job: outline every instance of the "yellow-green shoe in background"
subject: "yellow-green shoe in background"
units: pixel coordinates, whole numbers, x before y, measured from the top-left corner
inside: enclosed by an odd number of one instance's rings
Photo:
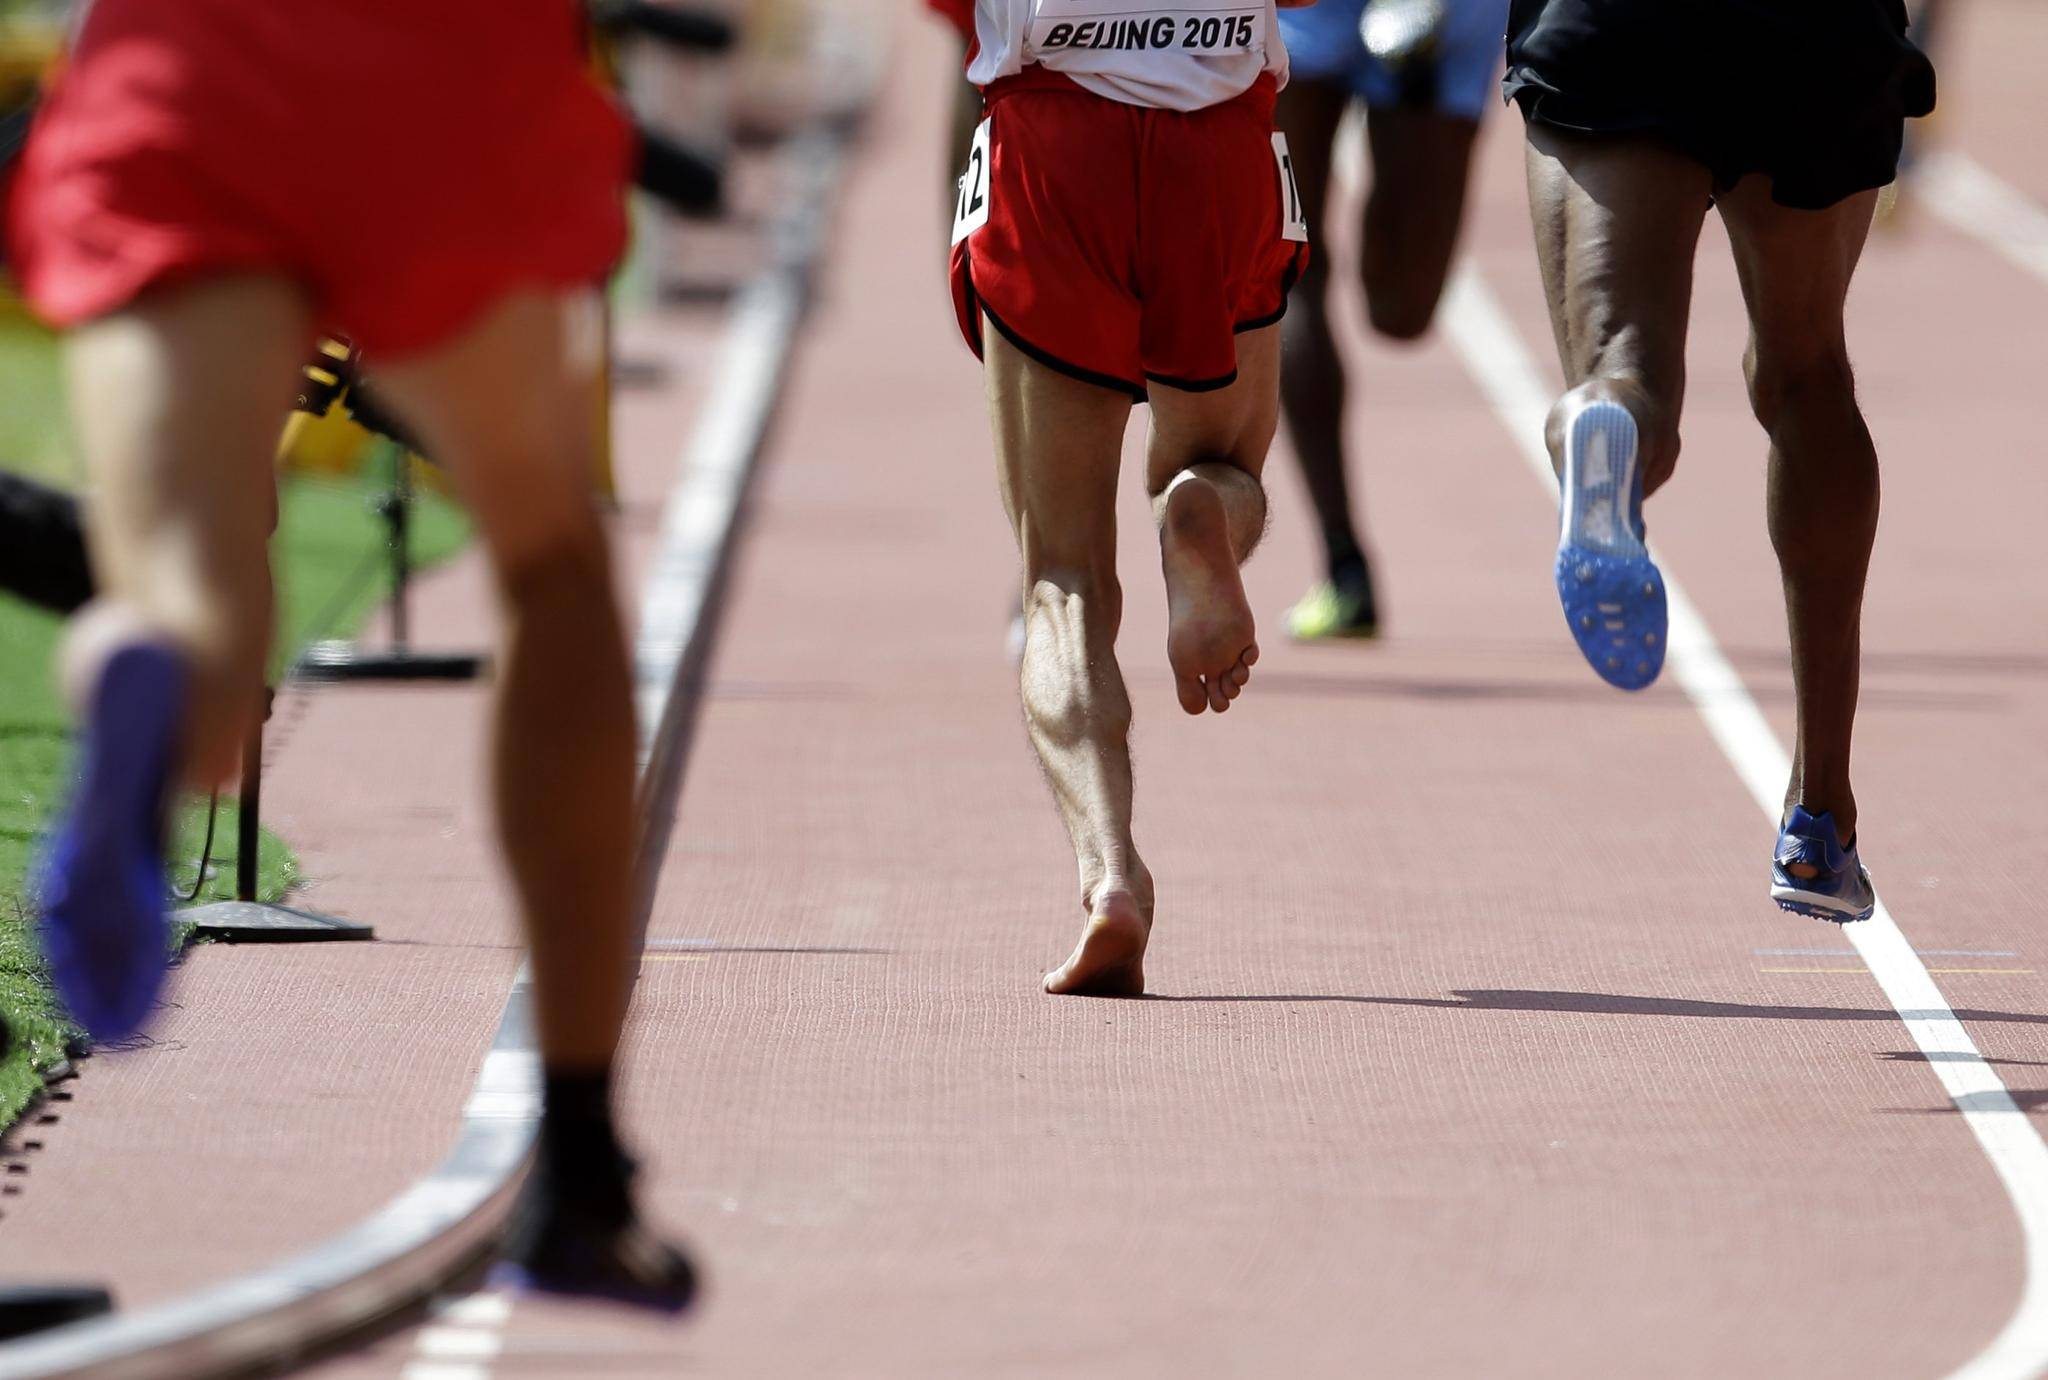
[[[1357,583],[1347,582],[1342,586],[1327,580],[1314,588],[1287,612],[1287,626],[1291,637],[1299,641],[1318,641],[1344,639],[1364,640],[1375,638],[1379,632],[1377,612],[1371,584],[1369,579]]]

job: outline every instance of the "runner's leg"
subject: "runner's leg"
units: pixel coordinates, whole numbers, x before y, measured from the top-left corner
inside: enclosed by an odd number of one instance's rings
[[[1347,378],[1329,317],[1330,260],[1324,235],[1333,142],[1351,97],[1347,88],[1333,81],[1291,81],[1276,100],[1275,123],[1287,138],[1312,251],[1307,266],[1291,290],[1283,326],[1287,366],[1281,377],[1282,397],[1289,433],[1323,539],[1328,574],[1333,588],[1357,587],[1368,581],[1367,560],[1352,517],[1343,436]]]
[[[1046,991],[1063,994],[1136,995],[1143,991],[1143,958],[1153,915],[1153,884],[1132,839],[1131,704],[1113,649],[1121,615],[1121,592],[1116,573],[1115,500],[1123,437],[1132,403],[1126,395],[1064,376],[1027,357],[994,327],[984,324],[986,375],[1001,488],[1022,556],[1026,631],[1020,684],[1028,732],[1050,783],[1076,855],[1086,928],[1071,957],[1045,978]]]
[[[1559,353],[1569,389],[1551,411],[1545,435],[1555,467],[1562,470],[1565,420],[1590,401],[1612,401],[1627,409],[1636,421],[1645,493],[1654,492],[1674,471],[1679,447],[1678,422],[1685,381],[1684,355],[1694,254],[1712,187],[1703,165],[1647,141],[1575,135],[1532,123],[1528,132],[1528,178],[1538,257]]]
[[[298,291],[279,279],[237,276],[159,292],[69,334],[66,353],[78,433],[90,477],[88,512],[98,597],[72,625],[63,650],[63,675],[82,724],[78,780],[39,867],[43,947],[54,984],[74,1018],[101,1042],[125,1038],[141,1028],[155,1008],[168,960],[162,855],[167,801],[180,779],[205,788],[231,776],[261,701],[272,601],[267,545],[276,506],[271,464],[279,422],[289,406],[310,327]]]
[[[1692,262],[1709,197],[1710,176],[1705,167],[1648,141],[1565,135],[1534,123],[1529,128],[1529,179],[1539,259],[1568,388],[1548,414],[1545,437],[1560,478],[1559,540],[1552,573],[1567,625],[1586,661],[1604,681],[1624,690],[1642,690],[1662,671],[1669,617],[1662,578],[1646,547],[1642,500],[1670,476],[1676,463]]]
[[[1433,109],[1391,105],[1369,108],[1367,126],[1372,159],[1372,186],[1364,208],[1360,263],[1369,318],[1375,330],[1390,339],[1417,339],[1429,328],[1445,285],[1461,231],[1471,157],[1479,122]]]
[[[1856,806],[1850,780],[1851,741],[1858,689],[1861,605],[1880,504],[1876,451],[1857,403],[1844,330],[1845,296],[1871,224],[1878,192],[1862,193],[1821,212],[1777,206],[1764,179],[1750,178],[1720,200],[1751,319],[1751,335],[1745,363],[1753,407],[1770,438],[1768,494],[1770,534],[1780,562],[1791,642],[1797,709],[1796,747],[1785,804],[1832,814],[1842,843],[1855,835]]]
[[[1189,713],[1224,712],[1246,685],[1258,656],[1254,621],[1238,570],[1263,536],[1268,508],[1260,476],[1279,421],[1280,327],[1270,326],[1237,336],[1238,378],[1225,389],[1192,393],[1157,384],[1148,391],[1152,416],[1147,451],[1147,483],[1159,529],[1169,612],[1168,656],[1181,706]]]
[[[538,1030],[544,1059],[552,1065],[595,1070],[609,1064],[626,1013],[632,968],[630,908],[634,731],[624,633],[611,578],[608,541],[591,496],[596,341],[580,339],[581,318],[555,296],[525,294],[507,299],[452,344],[376,372],[377,389],[414,424],[455,480],[483,538],[501,600],[504,651],[497,667],[492,770],[499,827],[535,958]]]
[[[90,481],[84,501],[99,600],[83,612],[66,646],[64,673],[76,697],[92,684],[106,650],[140,631],[169,641],[183,659],[189,680],[182,755],[184,779],[200,788],[231,778],[262,693],[273,606],[267,545],[275,517],[274,455],[278,430],[290,407],[312,330],[300,292],[284,279],[234,276],[149,295],[131,307],[72,331],[64,343],[76,428]]]
[[[593,434],[602,324],[595,293],[509,295],[453,342],[377,373],[378,388],[449,468],[483,538],[498,589],[504,627],[497,676],[492,776],[499,831],[532,954],[537,1025],[546,1084],[536,1207],[518,1246],[540,1283],[672,1307],[687,1300],[691,1282],[682,1260],[634,1225],[626,1161],[615,1140],[610,1107],[610,1071],[627,1010],[633,975],[634,711],[623,624],[613,585],[608,541],[593,500]]]

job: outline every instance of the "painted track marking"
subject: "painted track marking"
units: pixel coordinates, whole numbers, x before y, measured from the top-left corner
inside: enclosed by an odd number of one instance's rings
[[[1961,152],[1941,151],[1930,154],[1914,178],[1915,206],[1924,206],[1952,229],[1987,246],[2021,270],[2048,284],[2048,210]]]
[[[2023,1236],[2024,1282],[2019,1301],[2005,1326],[1982,1351],[1948,1376],[1947,1380],[2028,1380],[2048,1370],[2048,1146],[1974,1042],[1879,897],[1873,918],[1842,927],[1984,1151],[2011,1198]],[[1661,559],[1669,602],[1668,667],[1739,777],[1776,828],[1791,764],[1789,756],[1677,579]],[[1445,331],[1533,474],[1554,497],[1557,484],[1542,437],[1553,394],[1508,315],[1470,265],[1460,268],[1445,298]],[[2041,218],[2042,254],[2026,264],[2048,281],[2048,217]]]
[[[1856,951],[1852,949],[1810,948],[1753,948],[1751,954],[1761,957],[1833,957],[1852,956]],[[1915,953],[1922,957],[2005,958],[2016,958],[2020,956],[2018,951],[2002,950],[1931,949],[1914,949]]]
[[[1761,967],[1757,972],[1769,974],[1868,974],[1871,970],[1867,967]],[[1989,968],[1939,967],[1926,970],[1931,974],[2028,975],[2036,971],[2030,968]]]

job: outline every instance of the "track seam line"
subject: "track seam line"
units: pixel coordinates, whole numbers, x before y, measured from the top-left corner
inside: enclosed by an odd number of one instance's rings
[[[2048,1147],[1976,1045],[1880,898],[1871,919],[1842,926],[1990,1161],[2011,1199],[2023,1236],[2024,1283],[2015,1311],[1992,1341],[1946,1380],[2026,1380],[2048,1370]],[[1660,559],[1670,608],[1667,659],[1674,676],[1750,794],[1776,827],[1791,766],[1789,756],[1671,569]],[[1444,301],[1446,334],[1532,472],[1553,496],[1558,487],[1542,436],[1553,397],[1518,331],[1478,272],[1469,264],[1459,267]]]

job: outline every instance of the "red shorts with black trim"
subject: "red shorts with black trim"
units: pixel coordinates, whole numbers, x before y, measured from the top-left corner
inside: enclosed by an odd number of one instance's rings
[[[975,0],[926,0],[930,9],[950,24],[961,36],[964,41],[973,41],[975,34]]]
[[[616,259],[626,238],[623,196],[635,151],[630,126],[589,68],[578,0],[333,0],[309,4],[253,0],[93,0],[66,66],[39,111],[4,207],[9,262],[26,299],[56,325],[71,325],[118,310],[155,288],[225,272],[277,272],[303,284],[323,324],[385,359],[443,342],[511,289],[596,283]]]
[[[1061,74],[1036,66],[987,87],[986,178],[971,159],[954,232],[987,217],[952,246],[951,279],[960,329],[979,357],[983,318],[1034,360],[1072,377],[1144,398],[1148,383],[1199,391],[1225,387],[1237,378],[1235,334],[1277,323],[1308,256],[1272,131],[1275,84],[1265,76],[1234,100],[1189,113],[1126,104],[1089,93]],[[972,206],[977,190],[986,195],[986,207]]]

